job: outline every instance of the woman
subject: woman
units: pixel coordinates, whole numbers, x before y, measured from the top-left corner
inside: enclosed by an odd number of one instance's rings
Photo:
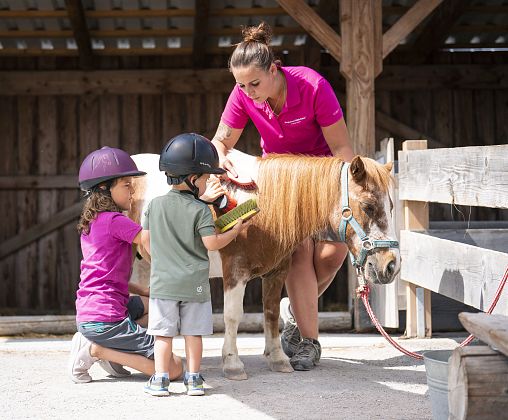
[[[304,67],[282,67],[270,48],[271,28],[265,22],[256,27],[248,27],[243,30],[243,41],[237,45],[230,58],[229,67],[237,83],[230,95],[213,141],[219,153],[221,166],[228,171],[230,177],[237,177],[235,167],[226,157],[227,151],[235,146],[247,122],[250,118],[261,135],[261,145],[264,155],[271,153],[289,153],[319,156],[338,156],[347,161],[352,160],[353,154],[341,108],[329,83],[314,70]],[[347,255],[347,246],[339,242],[335,232],[324,232],[319,237],[307,239],[295,250],[286,283],[290,304],[285,298],[281,302],[281,315],[285,323],[281,338],[283,349],[291,359],[294,370],[310,370],[318,363],[321,353],[321,347],[318,340],[318,298],[328,287]]]

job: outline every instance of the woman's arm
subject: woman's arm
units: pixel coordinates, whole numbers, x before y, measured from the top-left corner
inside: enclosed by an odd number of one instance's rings
[[[333,155],[341,158],[345,161],[350,162],[354,156],[349,136],[348,130],[343,117],[338,122],[326,127],[322,127],[322,131],[326,141]]]
[[[215,135],[212,140],[212,142],[217,149],[219,156],[220,162],[220,166],[230,172],[234,177],[238,176],[235,170],[233,165],[226,157],[228,150],[234,147],[239,139],[244,129],[238,129],[230,127],[221,120],[218,127]]]

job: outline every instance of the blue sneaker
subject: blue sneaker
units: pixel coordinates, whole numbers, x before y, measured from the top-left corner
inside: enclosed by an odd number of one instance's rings
[[[204,387],[204,378],[199,374],[188,375],[186,374],[184,378],[184,383],[187,389],[187,395],[194,396],[201,396],[205,394]]]
[[[144,386],[144,392],[149,394],[153,396],[169,396],[169,391],[168,389],[170,382],[169,378],[161,377],[155,378],[155,373],[146,383]]]

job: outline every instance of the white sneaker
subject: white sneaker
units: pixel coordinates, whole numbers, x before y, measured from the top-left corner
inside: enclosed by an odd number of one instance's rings
[[[117,363],[104,360],[99,360],[99,364],[102,369],[106,371],[109,375],[119,378],[126,377],[131,375],[131,372],[127,370],[121,365]]]
[[[285,297],[281,299],[280,304],[280,315],[284,323],[284,327],[286,327],[288,323],[289,324],[296,325],[296,321],[290,307],[290,301],[288,297]]]
[[[90,355],[91,342],[80,333],[76,332],[73,337],[71,347],[71,351],[68,364],[68,373],[72,381],[76,383],[86,383],[91,381],[92,379],[88,372],[89,368],[99,359]]]

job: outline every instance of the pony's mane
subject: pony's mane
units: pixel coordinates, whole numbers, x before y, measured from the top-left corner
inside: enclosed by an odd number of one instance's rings
[[[280,258],[285,255],[304,239],[330,226],[332,213],[337,210],[340,200],[340,173],[343,162],[339,157],[316,157],[273,154],[259,160],[259,168],[257,184],[259,189],[258,204],[261,210],[256,219],[256,224],[280,243]],[[365,189],[373,191],[378,190],[387,191],[391,181],[390,173],[385,167],[368,158],[362,158],[367,174]]]
[[[340,170],[342,166],[342,160],[334,157],[313,157],[289,155],[270,155],[260,160],[258,176],[259,197],[258,202],[261,211],[257,218],[256,224],[270,235],[274,236],[281,245],[280,253],[285,254],[305,238],[328,227],[333,210],[337,207],[339,200]]]

